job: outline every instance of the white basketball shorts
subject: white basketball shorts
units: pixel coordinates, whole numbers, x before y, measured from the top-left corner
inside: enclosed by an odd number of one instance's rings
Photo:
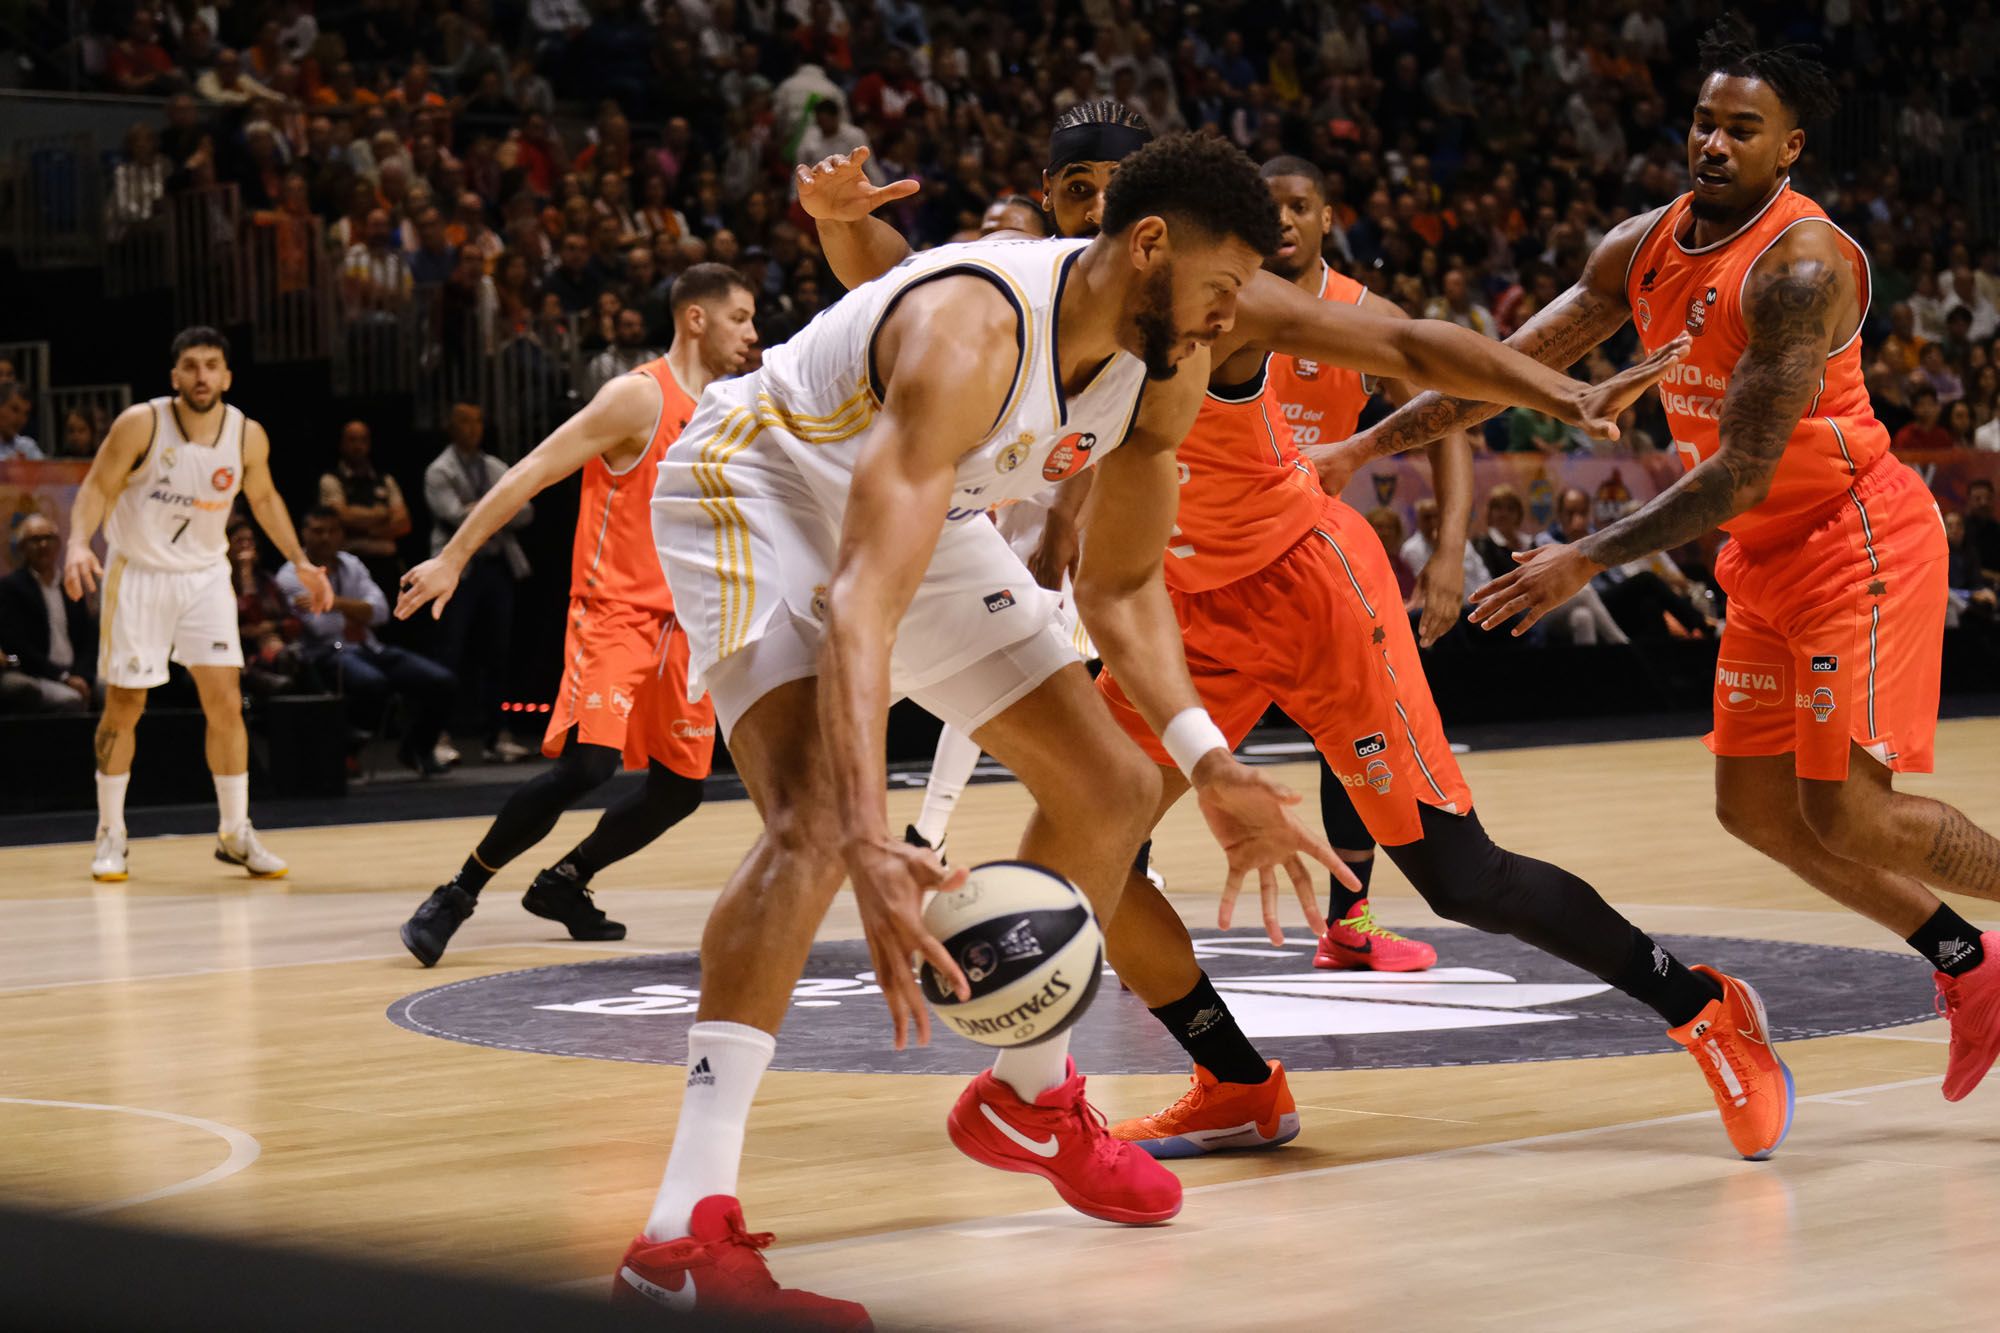
[[[147,689],[167,683],[169,659],[187,666],[242,667],[243,659],[238,629],[237,604],[227,563],[192,571],[161,570],[137,564],[113,552],[108,560],[102,588],[99,676],[109,687]]]

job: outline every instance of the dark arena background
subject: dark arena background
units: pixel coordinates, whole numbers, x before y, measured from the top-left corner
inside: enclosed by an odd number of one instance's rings
[[[1936,500],[1947,551],[1934,770],[1897,775],[1895,789],[1964,811],[1918,839],[1958,929],[1948,941],[1845,909],[1718,818],[1711,718],[1763,691],[1720,646],[1732,613],[1720,530],[1610,570],[1524,636],[1472,624],[1469,598],[1524,550],[1600,533],[1673,487],[1692,454],[1649,389],[1604,440],[1523,407],[1471,426],[1468,540],[1421,665],[1486,829],[1505,847],[1573,871],[1672,955],[1755,983],[1798,1095],[1792,1132],[1769,1162],[1731,1152],[1702,1073],[1654,1013],[1597,975],[1435,909],[1386,855],[1374,870],[1367,923],[1437,950],[1426,971],[1330,970],[1286,883],[1273,943],[1252,901],[1217,925],[1226,861],[1192,800],[1164,817],[1149,858],[1242,1034],[1286,1067],[1303,1132],[1283,1148],[1175,1161],[1187,1203],[1170,1227],[1122,1228],[1061,1207],[1042,1180],[978,1169],[944,1135],[945,1115],[990,1053],[941,1030],[928,1048],[896,1051],[854,895],[843,889],[816,935],[750,1122],[739,1195],[778,1282],[864,1303],[883,1329],[1189,1328],[1244,1318],[1278,1328],[1994,1327],[1990,1256],[2000,1237],[1999,1089],[1947,1103],[1938,1087],[1959,1040],[2000,1050],[2000,964],[1941,1001],[1937,949],[2000,927],[2000,863],[1982,863],[2000,794],[2000,15],[1988,0],[1719,5],[1711,0],[1205,0],[953,4],[868,0],[21,0],[0,8],[0,1217],[0,1327],[134,1329],[623,1327],[711,1313],[615,1310],[604,1301],[669,1155],[698,1005],[704,920],[762,827],[720,739],[699,810],[587,881],[623,933],[576,936],[513,903],[609,810],[657,809],[660,768],[574,782],[541,748],[564,695],[579,478],[556,479],[478,560],[443,619],[378,615],[508,467],[677,338],[676,281],[701,264],[733,269],[755,312],[745,375],[847,294],[794,172],[865,147],[869,183],[917,182],[874,213],[920,251],[977,237],[998,208],[1047,229],[1051,132],[1064,112],[1113,99],[1157,134],[1218,135],[1257,163],[1297,157],[1324,174],[1323,263],[1405,314],[1503,341],[1565,297],[1609,233],[1687,193],[1703,34],[1733,15],[1754,48],[1811,47],[1838,100],[1810,121],[1789,181],[1867,254],[1858,372],[1890,449]],[[229,522],[255,830],[290,873],[254,878],[216,860],[202,690],[178,662],[146,701],[128,795],[129,877],[101,875],[100,643],[112,582],[77,602],[51,592],[92,462],[122,411],[168,394],[174,336],[192,325],[225,335],[232,404],[264,427],[280,504],[351,575],[331,626],[296,603],[286,554],[260,524]],[[1071,1049],[1111,1122],[1153,1113],[1187,1090],[1189,1053],[1108,970]],[[1441,565],[1434,463],[1421,448],[1356,467],[1337,493],[1373,526],[1413,624]],[[397,928],[474,853],[521,784],[561,794],[548,840],[505,865],[436,967],[422,968]],[[950,866],[1014,856],[1034,800],[986,757],[952,817]],[[887,722],[889,827],[916,825],[940,723],[907,700]],[[1237,754],[1314,805],[1321,771],[1304,731],[1273,707]],[[1566,371],[1600,385],[1644,355],[1630,321]],[[1298,447],[1334,444],[1294,413]]]

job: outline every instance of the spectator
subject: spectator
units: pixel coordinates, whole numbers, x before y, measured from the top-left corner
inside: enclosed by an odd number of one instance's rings
[[[1975,429],[1973,436],[1973,447],[1983,452],[2000,453],[2000,414],[1996,414]]]
[[[1405,544],[1404,526],[1400,515],[1394,510],[1384,506],[1375,508],[1368,513],[1367,519],[1382,544],[1396,578],[1400,594],[1407,606],[1416,599],[1416,581],[1414,573],[1402,558],[1401,551]]]
[[[1973,448],[1974,420],[1971,405],[1962,398],[1951,403],[1944,416],[1945,429],[1954,448]]]
[[[418,245],[410,254],[408,261],[413,282],[420,285],[441,285],[449,279],[457,265],[457,251],[446,238],[446,225],[442,213],[434,206],[427,206],[415,217]]]
[[[1526,509],[1518,493],[1512,486],[1502,483],[1493,487],[1488,493],[1485,509],[1486,531],[1472,538],[1471,545],[1478,551],[1484,570],[1483,582],[1499,577],[1515,569],[1514,552],[1530,549],[1534,542],[1522,529]]]
[[[364,733],[377,730],[390,697],[402,696],[410,710],[399,755],[402,762],[427,777],[444,771],[434,754],[457,683],[452,673],[420,654],[382,644],[374,629],[388,620],[389,606],[382,590],[354,554],[341,549],[345,531],[335,510],[320,505],[304,515],[299,534],[307,558],[325,570],[335,595],[331,610],[314,614],[294,564],[288,562],[277,572],[277,584],[289,598],[300,623],[300,644],[306,661],[322,676],[333,681],[348,702],[349,724]]]
[[[1933,342],[1924,349],[1920,363],[1920,376],[1935,394],[1941,406],[1950,404],[1963,397],[1964,389],[1963,383],[1946,359],[1945,345]]]
[[[1939,424],[1940,406],[1938,393],[1927,381],[1915,389],[1911,401],[1915,419],[1898,430],[1892,441],[1892,448],[1899,453],[1911,450],[1938,450],[1951,448],[1952,440],[1948,431]]]
[[[124,156],[113,169],[108,195],[105,204],[108,238],[115,241],[121,238],[131,226],[151,219],[157,212],[175,165],[158,151],[157,138],[150,126],[140,123],[132,126],[126,134]]]
[[[63,588],[60,539],[55,525],[43,514],[33,513],[16,525],[13,539],[18,568],[0,581],[0,644],[14,660],[10,665],[33,682],[31,688],[39,693],[45,709],[66,711],[89,709],[102,699],[103,692],[96,680],[97,622],[85,601],[68,599]]]
[[[243,106],[254,101],[283,102],[285,96],[244,73],[238,52],[224,47],[218,53],[215,65],[199,75],[195,82],[194,91],[202,100],[218,105]]]
[[[27,393],[17,382],[0,382],[0,462],[12,459],[39,460],[45,456],[37,441],[25,433],[25,428],[32,415],[33,405]]]
[[[532,522],[533,506],[526,503],[504,529],[472,558],[441,618],[437,658],[472,692],[489,757],[512,763],[535,752],[502,735],[502,698],[511,637],[516,584],[531,571],[516,535]],[[425,498],[433,519],[431,553],[438,554],[472,508],[506,471],[506,465],[483,450],[484,416],[479,406],[461,402],[451,408],[448,432],[450,442],[425,471]]]
[[[661,353],[648,345],[646,320],[639,310],[624,307],[615,314],[615,336],[612,344],[592,359],[586,368],[583,395],[586,402],[607,382],[618,375],[630,372],[642,363],[656,358]]]
[[[261,568],[255,528],[246,516],[233,514],[227,526],[232,584],[236,596],[240,639],[245,659],[243,682],[246,689],[262,698],[298,690],[304,665],[298,642],[301,625],[277,579]]]
[[[1463,269],[1451,268],[1443,274],[1440,294],[1426,305],[1425,317],[1454,323],[1490,338],[1498,338],[1498,328],[1491,310],[1474,300],[1468,278]]]
[[[342,268],[341,287],[350,320],[372,323],[392,323],[409,304],[414,286],[410,267],[398,245],[388,211],[376,207],[367,214],[362,242],[349,247]]]
[[[1399,553],[1405,566],[1413,571],[1421,571],[1427,566],[1436,550],[1441,531],[1441,514],[1435,498],[1427,496],[1415,502],[1414,510],[1418,530],[1404,541]],[[1489,580],[1484,564],[1473,542],[1467,541],[1464,545],[1462,556],[1463,591],[1468,594]]]
[[[366,422],[351,419],[342,429],[335,468],[321,476],[318,486],[319,506],[333,511],[345,534],[344,549],[357,557],[384,591],[396,589],[404,567],[396,543],[411,530],[411,518],[396,478],[377,472],[372,463],[372,431]]]
[[[796,165],[810,166],[829,156],[850,153],[869,144],[867,135],[846,119],[844,103],[836,95],[819,98],[812,108],[811,122],[801,135],[793,159]],[[878,186],[887,182],[873,156],[863,167],[864,173]]]
[[[88,459],[94,456],[101,438],[93,421],[91,413],[81,408],[73,408],[65,413],[62,430],[62,440],[59,457]]]
[[[1606,570],[1589,583],[1585,603],[1595,624],[1597,607],[1601,607],[1624,635],[1634,640],[1699,637],[1714,627],[1712,621],[1692,603],[1690,581],[1665,552],[1658,552]],[[1593,531],[1591,496],[1575,487],[1565,489],[1558,498],[1557,511],[1548,528],[1534,539],[1537,546],[1576,543]]]
[[[1990,584],[2000,587],[2000,520],[1994,516],[1994,484],[1980,477],[1968,483],[1964,516],[1967,538],[1971,542],[1983,579]]]
[[[604,278],[601,271],[592,261],[590,242],[582,233],[572,231],[564,234],[561,241],[558,266],[545,281],[545,291],[556,298],[564,312],[572,314],[591,310],[604,286]]]
[[[160,96],[180,92],[185,86],[167,50],[157,39],[157,28],[152,12],[142,7],[133,14],[124,37],[112,47],[106,58],[105,74],[115,92],[136,96]]]
[[[1991,578],[1980,567],[1976,552],[1969,539],[1964,516],[1955,512],[1943,514],[1948,546],[1947,579],[1949,602],[1946,625],[1952,629],[1969,617],[1990,623],[2000,616],[2000,594]]]

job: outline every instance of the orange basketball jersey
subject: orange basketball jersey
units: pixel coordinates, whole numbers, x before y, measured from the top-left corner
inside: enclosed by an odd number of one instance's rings
[[[1681,461],[1690,468],[1719,449],[1719,413],[1733,372],[1748,343],[1742,305],[1750,269],[1787,230],[1807,222],[1834,227],[1817,205],[1785,185],[1755,218],[1727,239],[1699,247],[1689,246],[1691,194],[1666,207],[1635,250],[1627,275],[1628,298],[1641,341],[1650,352],[1686,330],[1693,336],[1690,354],[1660,382],[1659,392]],[[1739,537],[1778,532],[1817,513],[1844,495],[1889,449],[1889,435],[1873,414],[1863,377],[1859,329],[1827,358],[1822,384],[1787,444],[1766,500],[1723,526]],[[1859,246],[1835,226],[1840,248],[1852,268],[1865,319],[1870,283],[1867,259]]]
[[[1334,442],[1350,437],[1371,395],[1371,388],[1359,371],[1284,355],[1273,355],[1269,372],[1271,388],[1299,447]],[[1359,283],[1322,264],[1321,299],[1360,306],[1367,290]]]
[[[1266,568],[1310,531],[1325,497],[1314,469],[1299,456],[1281,406],[1267,385],[1270,356],[1250,382],[1230,388],[1211,388],[1178,452],[1181,486],[1177,522],[1164,567],[1167,587],[1184,594],[1208,591]]]
[[[571,598],[612,600],[665,613],[674,607],[655,547],[651,523],[651,503],[661,458],[695,412],[695,400],[685,393],[663,357],[640,366],[630,373],[648,376],[658,384],[662,397],[660,413],[646,451],[623,471],[613,472],[602,457],[592,458],[583,468],[578,521],[573,550]]]

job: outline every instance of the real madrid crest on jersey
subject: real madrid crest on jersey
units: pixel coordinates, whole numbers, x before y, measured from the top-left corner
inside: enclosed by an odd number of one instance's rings
[[[165,445],[161,453],[161,462],[163,467],[170,470],[176,466],[178,456],[176,448],[172,445]]]
[[[1032,433],[1024,432],[1017,440],[1003,449],[996,460],[996,470],[1003,474],[1010,473],[1017,469],[1027,458],[1034,442]]]

